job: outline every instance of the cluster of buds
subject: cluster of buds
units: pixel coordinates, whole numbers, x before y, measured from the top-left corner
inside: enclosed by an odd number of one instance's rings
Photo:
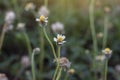
[[[70,68],[71,64],[71,63],[66,57],[62,57],[59,59],[54,60],[54,62],[56,62],[60,64],[60,68],[61,66],[65,71]]]

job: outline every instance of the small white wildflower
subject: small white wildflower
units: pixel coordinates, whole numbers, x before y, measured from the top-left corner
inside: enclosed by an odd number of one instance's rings
[[[23,30],[25,27],[25,23],[18,23],[17,26],[18,31],[19,30]]]
[[[38,11],[38,15],[43,15],[47,17],[49,15],[49,11],[46,6],[41,6]]]
[[[59,44],[60,45],[66,42],[65,40],[64,42],[65,36],[63,35],[58,34],[56,39],[55,37],[54,40],[57,44]]]
[[[64,33],[64,25],[63,24],[59,22],[56,22],[52,24],[51,27],[52,31],[55,33]]]
[[[40,18],[36,18],[36,22],[37,20],[39,22],[41,27],[47,26],[48,20],[47,21],[48,17],[47,19],[44,15],[41,15]]]
[[[27,11],[36,9],[35,8],[35,5],[31,2],[29,3],[27,3],[25,7],[26,12]]]
[[[28,67],[30,64],[30,58],[27,56],[22,56],[21,61],[21,65],[24,67]]]
[[[12,11],[8,11],[7,13],[6,11],[5,18],[5,22],[8,24],[12,24],[14,22],[15,18],[15,13]]]
[[[109,49],[111,48],[106,48],[103,50],[102,51],[106,57],[106,58],[110,58],[112,54],[112,50]]]
[[[103,33],[102,32],[98,32],[100,33],[97,33],[97,38],[102,38],[103,37]]]

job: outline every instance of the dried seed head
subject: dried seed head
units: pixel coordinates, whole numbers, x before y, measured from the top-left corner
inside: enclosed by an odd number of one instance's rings
[[[8,24],[12,24],[14,22],[15,18],[15,13],[12,11],[8,11],[7,13],[6,11],[5,18],[5,22]]]
[[[30,64],[30,58],[27,56],[22,56],[21,61],[21,65],[24,67],[28,67]]]
[[[41,6],[38,11],[38,15],[43,15],[47,17],[49,15],[49,11],[46,6]]]
[[[71,62],[65,57],[61,57],[61,58],[54,61],[60,64],[60,68],[61,67],[65,70],[70,68],[71,64]]]
[[[0,73],[0,80],[8,80],[7,76],[3,73]]]
[[[60,33],[62,33],[63,35],[64,31],[64,25],[62,23],[58,22],[57,22],[51,25],[51,27],[52,31],[57,34]]]

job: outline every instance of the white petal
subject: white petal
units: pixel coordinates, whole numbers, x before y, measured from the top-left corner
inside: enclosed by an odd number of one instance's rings
[[[60,34],[57,34],[57,38],[59,38]]]
[[[36,21],[40,21],[40,19],[36,18]]]
[[[64,41],[65,37],[65,36],[63,35],[62,37]]]
[[[54,41],[57,42],[57,38],[54,38]]]

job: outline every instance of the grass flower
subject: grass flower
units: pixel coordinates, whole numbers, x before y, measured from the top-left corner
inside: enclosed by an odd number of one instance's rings
[[[59,62],[60,63],[60,67],[61,67],[65,70],[70,68],[71,64],[71,63],[66,57],[62,57],[59,59],[53,61],[58,63]]]
[[[101,51],[105,54],[106,58],[110,58],[112,54],[112,50],[109,49],[111,48],[105,48],[105,49]]]
[[[26,12],[27,11],[36,9],[35,8],[35,5],[31,2],[29,3],[27,3],[25,7]]]
[[[35,20],[41,23],[39,24],[43,27],[47,25],[48,21],[47,19],[49,18],[47,18],[43,15],[40,16],[40,17]]]
[[[66,42],[65,40],[64,42],[65,36],[63,35],[58,34],[56,39],[55,37],[54,40],[57,44],[59,44],[60,45]]]
[[[63,24],[59,22],[56,22],[52,24],[51,27],[52,31],[57,34],[60,33],[64,33],[64,25]]]
[[[46,6],[41,6],[38,11],[38,15],[43,15],[47,17],[49,15],[49,11]]]

